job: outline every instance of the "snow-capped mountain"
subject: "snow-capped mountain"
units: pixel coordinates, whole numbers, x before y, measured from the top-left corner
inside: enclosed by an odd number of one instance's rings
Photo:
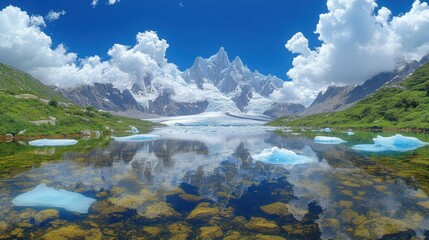
[[[204,90],[207,88],[213,87],[220,93],[230,101],[230,106],[232,102],[238,110],[242,112],[252,112],[261,113],[270,108],[273,102],[268,96],[283,86],[284,81],[274,76],[269,75],[267,76],[261,74],[257,71],[253,72],[246,67],[238,56],[231,62],[228,57],[227,53],[222,46],[216,54],[207,59],[201,57],[197,57],[192,67],[186,70],[182,75],[186,82],[196,85],[199,89]],[[207,98],[209,105],[214,99]]]
[[[231,62],[223,46],[216,54],[206,59],[198,56],[191,67],[182,73],[173,65],[167,63],[152,71],[138,73],[142,80],[132,84],[126,84],[120,90],[110,86],[102,86],[102,84],[59,91],[71,100],[80,99],[74,102],[79,105],[93,105],[94,107],[124,115],[129,115],[131,111],[123,106],[132,106],[133,116],[138,116],[141,111],[141,118],[155,115],[162,116],[173,116],[197,114],[205,112],[235,112],[265,114],[275,117],[291,114],[299,114],[304,107],[286,105],[278,110],[278,105],[269,97],[273,92],[283,87],[284,81],[272,75],[265,76],[257,71],[252,72],[238,56]],[[126,97],[110,99],[118,93],[126,93]],[[130,102],[118,102],[121,98]]]

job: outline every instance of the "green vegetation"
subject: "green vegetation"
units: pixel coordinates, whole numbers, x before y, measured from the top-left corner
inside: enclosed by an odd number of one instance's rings
[[[50,100],[54,100],[64,102],[70,102],[61,95],[31,76],[23,72],[0,63],[0,92],[11,95],[27,94],[31,94],[44,99]]]
[[[393,129],[429,129],[429,63],[419,69],[411,76],[399,85],[391,85],[383,87],[370,96],[362,100],[351,108],[340,112],[316,114],[301,118],[296,120],[289,117],[283,117],[267,124],[274,126],[307,127],[325,127],[348,128],[355,128],[368,129],[372,128]]]
[[[114,116],[106,112],[100,112],[92,107],[81,108],[68,103],[68,100],[30,76],[15,69],[0,64],[0,135],[8,134],[12,134],[16,135],[25,130],[26,135],[42,135],[62,134],[79,133],[86,130],[93,131],[107,131],[124,132],[130,129],[130,125],[137,127],[141,132],[148,131],[154,124],[136,119],[127,118]],[[23,96],[20,94],[32,94],[29,96]]]

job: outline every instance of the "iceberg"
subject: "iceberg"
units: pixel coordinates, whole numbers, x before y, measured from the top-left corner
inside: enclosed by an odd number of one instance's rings
[[[314,138],[314,142],[316,143],[323,144],[338,144],[347,142],[337,137],[331,137],[321,136],[317,136]]]
[[[131,127],[131,133],[136,134],[140,133],[139,132],[139,131],[136,127],[132,126]]]
[[[321,132],[325,132],[328,133],[332,131],[330,128],[325,128],[321,130]]]
[[[136,142],[137,141],[150,141],[155,140],[161,137],[159,136],[161,135],[149,134],[139,134],[130,136],[122,137],[111,137],[116,141],[124,141],[122,142],[132,141]]]
[[[385,152],[389,151],[404,152],[414,150],[425,145],[429,144],[429,143],[423,142],[416,138],[412,137],[406,137],[400,134],[395,135],[390,137],[386,137],[378,136],[375,138],[373,138],[374,144],[361,144],[353,146],[352,149],[359,151],[372,152]]]
[[[43,183],[37,186],[32,190],[28,192],[22,194],[13,199],[12,202],[15,206],[26,207],[49,207],[62,208],[69,211],[80,213],[88,213],[89,207],[97,200],[92,198],[86,197],[81,194],[61,189],[57,189],[47,186]]]
[[[49,146],[69,146],[74,145],[78,143],[78,141],[73,139],[39,139],[41,140],[37,140],[31,141],[30,140],[29,145],[34,146],[40,147]]]
[[[261,153],[256,155],[252,155],[252,158],[257,161],[264,162],[262,163],[277,164],[282,165],[286,168],[290,168],[294,165],[307,163],[312,162],[314,162],[314,159],[305,156],[299,155],[292,151],[283,148],[279,149],[278,147],[274,147],[270,149],[264,149]]]

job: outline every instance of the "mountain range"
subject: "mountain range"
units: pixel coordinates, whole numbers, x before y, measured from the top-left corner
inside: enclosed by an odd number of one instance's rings
[[[175,100],[175,89],[163,88],[157,88],[153,83],[155,79],[153,75],[147,74],[140,85],[135,84],[129,89],[125,89],[121,91],[110,84],[98,84],[83,86],[71,89],[56,89],[62,94],[76,104],[82,106],[90,105],[97,108],[123,115],[139,117],[146,116],[172,116],[196,114],[204,112],[249,112],[265,114],[275,117],[290,114],[299,114],[306,108],[298,104],[286,104],[276,103],[269,97],[273,92],[283,86],[284,80],[271,75],[266,76],[256,71],[251,71],[238,56],[231,62],[223,46],[216,54],[206,59],[198,56],[191,67],[182,73],[180,77],[190,86],[195,86],[204,94],[205,100],[193,102],[182,102]]]
[[[161,87],[156,84],[156,78],[154,74],[145,74],[142,83],[121,90],[109,83],[96,83],[92,85],[82,85],[78,87],[69,89],[56,88],[56,91],[75,104],[83,107],[90,106],[124,116],[129,116],[137,118],[147,118],[159,116],[174,116],[198,114],[205,112],[235,112],[263,114],[274,118],[284,116],[303,116],[325,112],[334,112],[343,110],[351,107],[361,100],[367,97],[386,84],[392,84],[400,82],[429,60],[429,55],[418,61],[414,61],[403,64],[394,71],[381,73],[367,80],[361,85],[337,86],[329,86],[326,91],[320,93],[311,105],[307,108],[300,104],[275,102],[270,96],[273,92],[282,88],[284,80],[271,75],[264,75],[256,71],[251,71],[238,56],[231,62],[223,46],[217,53],[208,58],[197,57],[191,67],[183,72],[179,72],[181,84],[199,92],[204,98],[191,102],[180,101],[180,99],[188,99],[186,95],[178,99],[176,89]]]

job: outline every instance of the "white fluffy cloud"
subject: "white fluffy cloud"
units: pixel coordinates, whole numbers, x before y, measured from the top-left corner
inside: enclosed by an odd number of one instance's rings
[[[41,27],[46,26],[42,16],[30,16],[25,12],[16,7],[8,6],[0,12],[0,62],[16,67],[31,74],[46,84],[65,88],[74,87],[81,84],[106,83],[111,83],[120,89],[131,88],[134,83],[140,86],[146,93],[143,99],[152,99],[158,95],[156,94],[166,88],[173,89],[176,93],[173,99],[188,102],[205,100],[206,96],[197,87],[186,83],[176,65],[169,63],[166,58],[166,51],[170,45],[164,40],[159,38],[155,32],[149,31],[137,34],[135,45],[131,47],[120,44],[114,44],[108,52],[109,60],[103,62],[99,56],[93,56],[85,58],[78,58],[77,54],[67,51],[63,44],[53,48],[51,38],[42,31]]]
[[[107,3],[108,5],[112,5],[119,2],[119,0],[107,0]],[[99,0],[92,0],[91,4],[94,8],[95,7],[98,5]]]
[[[62,16],[66,14],[66,11],[62,10],[63,11],[57,11],[59,12],[52,10],[50,10],[47,15],[46,18],[49,22],[52,22],[57,20]]]
[[[400,62],[414,60],[418,60],[429,53],[429,8],[427,3],[418,0],[414,1],[411,10],[407,13],[392,17],[391,11],[385,7],[379,8],[375,0],[327,0],[328,13],[321,14],[315,31],[321,43],[320,47],[310,50],[307,38],[300,32],[296,34],[286,43],[285,47],[290,51],[298,54],[293,61],[293,68],[286,73],[292,79],[292,83],[285,83],[285,88],[273,95],[279,99],[300,101],[308,104],[315,97],[317,92],[331,85],[361,84],[366,80],[379,73],[393,70]]]

